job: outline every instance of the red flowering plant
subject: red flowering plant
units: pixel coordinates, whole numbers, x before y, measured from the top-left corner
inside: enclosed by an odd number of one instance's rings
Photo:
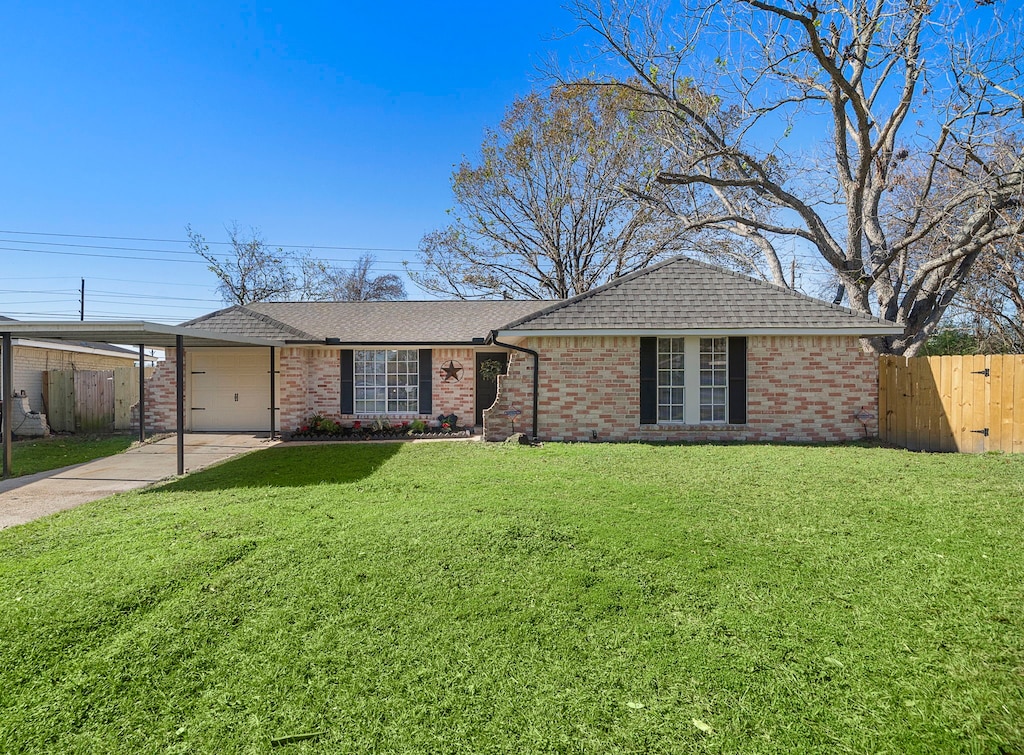
[[[441,432],[453,432],[457,427],[457,415],[453,414],[440,414],[437,418]]]
[[[337,421],[318,413],[308,417],[294,432],[294,436],[307,437],[332,436],[339,435],[343,430]]]

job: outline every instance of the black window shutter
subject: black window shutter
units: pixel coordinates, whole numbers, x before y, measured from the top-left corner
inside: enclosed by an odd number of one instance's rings
[[[419,349],[419,414],[432,415],[432,379],[433,375],[432,358],[432,349]]]
[[[342,414],[354,414],[354,362],[352,350],[342,350],[340,353],[340,371],[341,405],[340,409]]]
[[[654,337],[640,337],[640,424],[657,424],[657,390],[658,368],[658,339]]]
[[[747,420],[746,361],[746,337],[729,337],[728,342],[728,405],[729,413],[728,420],[729,424],[746,424]]]

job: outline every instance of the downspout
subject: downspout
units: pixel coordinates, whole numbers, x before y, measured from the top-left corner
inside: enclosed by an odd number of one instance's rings
[[[534,363],[533,380],[533,417],[532,436],[535,440],[537,437],[539,402],[539,353],[533,350],[523,347],[505,343],[499,342],[497,338],[497,330],[492,330],[488,337],[488,341],[493,345],[513,350],[522,353],[532,355]]]

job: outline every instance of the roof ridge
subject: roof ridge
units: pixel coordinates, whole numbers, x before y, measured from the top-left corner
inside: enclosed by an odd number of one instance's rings
[[[873,315],[854,311],[850,308],[830,303],[793,289],[684,255],[677,255],[668,259],[617,278],[603,285],[540,310],[505,325],[499,330],[507,330],[519,327],[541,317],[558,311],[652,273],[662,268],[678,263],[689,264],[705,268],[716,273],[728,275],[745,280],[784,295],[788,295],[824,308],[848,314],[861,319],[881,324],[891,325],[896,323]]]
[[[512,329],[539,317],[555,312],[606,291],[612,289],[639,277],[641,277],[681,259],[690,259],[682,255],[678,255],[671,258],[632,272],[614,279],[600,286],[564,300],[557,301],[551,305],[505,325],[498,330]]]

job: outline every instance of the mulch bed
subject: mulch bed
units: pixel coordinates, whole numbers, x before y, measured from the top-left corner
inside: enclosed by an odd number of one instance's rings
[[[468,429],[458,429],[454,431],[430,431],[419,433],[397,432],[355,432],[351,431],[335,434],[293,433],[287,433],[282,436],[283,441],[322,441],[326,442],[349,441],[358,442],[365,441],[463,438],[472,437],[472,432]]]

